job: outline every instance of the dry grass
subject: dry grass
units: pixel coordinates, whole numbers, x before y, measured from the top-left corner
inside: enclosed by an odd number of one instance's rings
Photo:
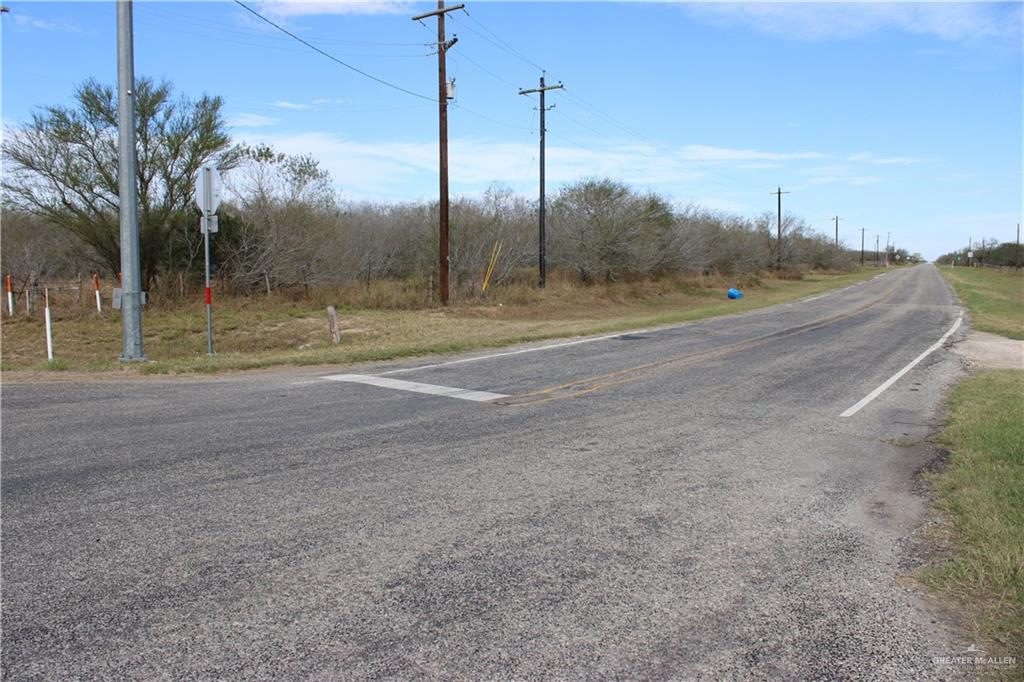
[[[340,364],[502,346],[522,342],[605,332],[693,320],[752,309],[801,298],[877,274],[869,271],[843,274],[808,274],[801,279],[745,276],[739,280],[716,275],[690,278],[670,277],[580,287],[568,277],[552,276],[545,291],[514,283],[492,289],[485,295],[464,296],[446,309],[429,305],[429,282],[380,282],[311,290],[307,299],[302,291],[245,297],[215,297],[214,304],[214,357],[206,355],[205,310],[201,300],[156,300],[144,313],[144,347],[150,363],[120,364],[120,313],[108,310],[103,316],[71,295],[53,300],[55,363],[46,363],[44,330],[41,313],[29,317],[20,312],[3,323],[0,367],[4,370],[70,370],[99,372],[187,373],[248,369],[277,365]],[[338,307],[343,339],[340,345],[331,343],[325,310],[327,303]],[[737,302],[725,299],[726,288],[738,285],[745,289],[745,297]]]

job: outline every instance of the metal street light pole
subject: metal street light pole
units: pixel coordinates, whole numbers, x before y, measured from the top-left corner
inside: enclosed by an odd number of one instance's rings
[[[119,167],[118,169],[120,237],[122,283],[122,353],[119,359],[124,362],[147,360],[143,348],[141,310],[142,302],[139,234],[137,215],[137,190],[134,88],[133,27],[131,0],[118,0],[117,5],[118,115]]]

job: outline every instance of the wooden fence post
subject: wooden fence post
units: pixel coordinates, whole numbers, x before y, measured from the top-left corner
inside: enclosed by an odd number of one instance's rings
[[[327,305],[327,312],[330,329],[332,334],[333,342],[336,344],[340,343],[341,339],[341,335],[337,320],[335,306],[331,305]]]

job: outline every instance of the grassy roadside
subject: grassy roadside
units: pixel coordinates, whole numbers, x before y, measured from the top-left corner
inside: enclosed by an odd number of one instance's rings
[[[960,607],[971,638],[991,657],[1016,656],[1017,666],[1011,669],[987,669],[994,676],[1024,680],[1024,370],[984,370],[964,380],[953,390],[947,405],[948,423],[936,441],[950,451],[946,469],[930,476],[936,507],[944,513],[945,521],[934,538],[947,558],[923,571],[922,582]],[[974,268],[940,268],[970,312],[973,328],[1016,339],[1024,339],[1024,276],[1020,273]]]
[[[938,507],[950,521],[939,541],[952,552],[947,560],[926,570],[923,582],[963,607],[971,634],[989,656],[1016,656],[1019,667],[1010,674],[1024,680],[1024,370],[986,371],[969,378],[956,387],[949,401],[949,421],[938,441],[951,451],[948,467],[932,477]]]
[[[993,269],[941,266],[941,272],[953,286],[958,296],[971,312],[972,326],[976,329],[1016,339],[1024,339],[1024,271],[1002,271]]]
[[[368,307],[339,307],[343,343],[332,345],[324,309],[327,304],[346,300],[347,292],[315,292],[311,301],[260,297],[228,299],[214,304],[215,357],[206,356],[205,311],[199,300],[184,304],[154,306],[144,314],[144,348],[151,362],[123,367],[116,359],[120,351],[120,316],[116,311],[99,316],[85,308],[70,305],[54,309],[54,342],[57,361],[46,363],[43,320],[18,315],[3,322],[1,370],[73,370],[93,372],[206,373],[284,365],[344,364],[504,346],[517,343],[670,324],[746,311],[802,298],[873,277],[879,272],[867,270],[841,274],[810,274],[801,279],[751,278],[739,283],[720,277],[679,278],[583,287],[555,279],[544,291],[514,286],[489,292],[488,298],[456,303],[448,308],[391,310]],[[727,300],[724,290],[741,283],[744,299]]]

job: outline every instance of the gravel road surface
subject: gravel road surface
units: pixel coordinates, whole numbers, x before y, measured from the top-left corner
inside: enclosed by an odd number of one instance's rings
[[[86,382],[4,383],[2,401],[2,669],[5,679],[604,679],[945,679],[957,673],[934,661],[966,646],[905,577],[914,568],[927,504],[916,474],[935,458],[920,441],[939,425],[942,394],[962,372],[949,346],[963,337],[960,306],[933,266],[897,270],[843,290],[747,314],[575,343],[345,368],[296,369],[212,378]],[[939,347],[852,416],[840,416],[936,343]]]

